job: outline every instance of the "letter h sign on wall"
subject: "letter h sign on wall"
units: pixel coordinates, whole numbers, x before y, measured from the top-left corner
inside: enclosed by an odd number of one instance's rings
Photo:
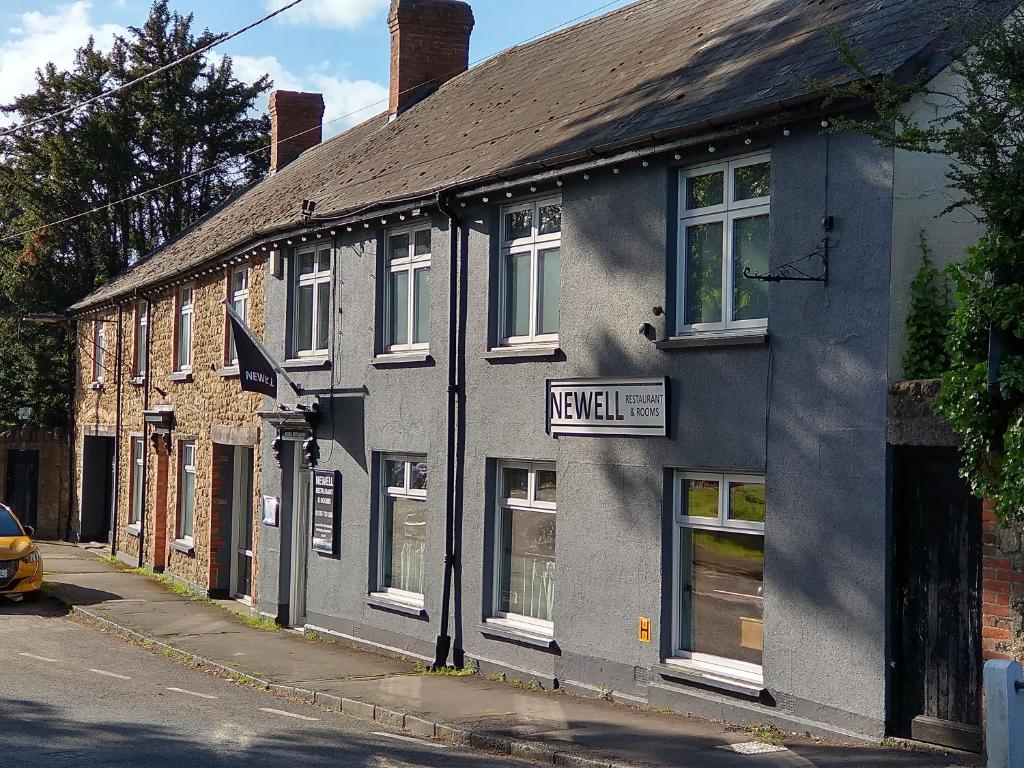
[[[571,379],[547,381],[546,414],[547,430],[550,435],[619,436],[668,437],[668,377],[646,378],[616,379]]]

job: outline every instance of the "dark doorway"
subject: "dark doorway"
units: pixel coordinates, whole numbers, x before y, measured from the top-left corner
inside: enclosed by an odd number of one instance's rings
[[[39,452],[35,450],[12,450],[7,451],[7,471],[5,495],[6,500],[24,526],[37,527],[38,479],[39,473]]]
[[[895,712],[893,725],[896,735],[972,751],[981,750],[980,709],[981,681],[980,584],[980,502],[971,495],[958,473],[958,455],[954,449],[926,448],[896,448],[894,459]]]
[[[81,515],[79,541],[109,542],[114,500],[113,489],[114,481],[114,437],[89,436],[84,439],[83,448],[83,468],[81,494]]]

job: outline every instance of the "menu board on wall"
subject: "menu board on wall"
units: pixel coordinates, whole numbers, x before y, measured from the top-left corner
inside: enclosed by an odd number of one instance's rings
[[[312,549],[317,552],[334,557],[338,556],[341,491],[340,474],[335,471],[323,470],[315,470],[313,474],[314,485],[313,494]]]

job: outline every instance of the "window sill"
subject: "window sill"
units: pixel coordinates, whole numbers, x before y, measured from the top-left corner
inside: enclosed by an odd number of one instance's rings
[[[383,610],[415,618],[423,619],[427,619],[427,613],[422,604],[398,600],[393,596],[388,593],[371,593],[365,598],[365,602],[372,608]]]
[[[427,350],[422,351],[417,351],[390,353],[385,353],[377,355],[372,359],[371,364],[376,368],[399,367],[434,365],[435,361]]]
[[[533,633],[498,619],[488,619],[477,627],[483,636],[543,650],[557,650],[558,646],[553,637],[537,633]]]
[[[95,391],[103,391],[104,387],[104,383],[97,380],[89,383],[87,389]]]
[[[169,379],[172,383],[191,383],[193,380],[193,376],[191,371],[177,371],[170,374]]]
[[[766,343],[768,339],[768,332],[766,328],[757,328],[728,331],[696,332],[670,337],[656,343],[657,348],[663,350],[718,347],[753,345],[758,345]]]
[[[329,358],[325,357],[311,357],[307,358],[294,358],[286,360],[282,365],[283,369],[287,371],[320,370],[325,370],[331,368],[331,362]]]
[[[125,531],[127,535],[137,538],[141,537],[141,529],[140,525],[136,524],[130,524],[126,526]]]
[[[527,344],[496,347],[490,349],[483,355],[484,359],[492,363],[498,363],[537,360],[565,361],[565,355],[557,344]]]
[[[170,542],[171,549],[189,555],[195,555],[195,550],[194,543],[183,539],[175,539]]]
[[[238,365],[234,365],[228,366],[222,368],[217,371],[217,375],[222,378],[236,378],[240,377],[240,371]]]
[[[662,679],[700,686],[758,701],[765,692],[764,686],[744,678],[730,676],[720,671],[714,671],[703,665],[687,659],[673,658],[654,666],[655,671]]]

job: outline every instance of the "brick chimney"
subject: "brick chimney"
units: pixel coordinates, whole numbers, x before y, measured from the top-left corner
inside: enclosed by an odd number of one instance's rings
[[[304,151],[320,143],[322,139],[322,120],[324,112],[324,103],[322,94],[279,90],[275,90],[270,94],[269,107],[271,126],[271,151],[270,172],[274,173],[280,170],[299,156]]]
[[[468,68],[470,35],[474,25],[473,13],[469,5],[458,0],[392,0],[388,20],[391,36],[390,114],[393,118],[430,94],[444,83]]]

